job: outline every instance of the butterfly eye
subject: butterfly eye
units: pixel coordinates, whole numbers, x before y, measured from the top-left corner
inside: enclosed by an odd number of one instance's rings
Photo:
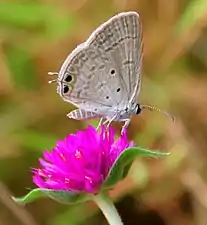
[[[65,85],[63,89],[64,94],[65,94],[69,91],[69,87]]]

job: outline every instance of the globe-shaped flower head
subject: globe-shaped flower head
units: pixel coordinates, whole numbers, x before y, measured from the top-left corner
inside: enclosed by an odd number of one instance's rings
[[[43,158],[40,159],[41,169],[33,169],[34,175],[33,180],[36,185],[41,188],[63,191],[67,191],[79,193],[80,192],[84,192],[93,194],[99,192],[109,172],[119,155],[127,148],[133,146],[133,142],[129,142],[125,130],[119,138],[115,140],[115,131],[111,126],[107,130],[103,125],[99,132],[90,125],[88,128],[73,134],[66,136],[65,140],[59,140],[51,152],[47,151],[44,151]]]

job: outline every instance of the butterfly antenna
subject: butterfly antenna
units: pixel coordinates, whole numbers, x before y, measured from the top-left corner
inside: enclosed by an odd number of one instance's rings
[[[169,113],[168,112],[155,107],[156,106],[144,105],[139,106],[142,108],[140,109],[147,109],[151,111],[157,111],[163,114],[171,119],[172,119],[173,123],[175,121],[175,117],[173,116]]]

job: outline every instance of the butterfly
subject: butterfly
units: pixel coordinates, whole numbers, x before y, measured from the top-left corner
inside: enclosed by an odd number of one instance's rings
[[[141,22],[138,13],[132,11],[120,13],[116,15],[100,26],[93,32],[85,42],[77,46],[67,57],[58,73],[48,73],[52,75],[58,75],[58,78],[49,82],[58,82],[57,92],[66,102],[70,102],[78,108],[67,115],[70,118],[78,120],[101,118],[100,125],[105,118],[104,124],[109,124],[113,121],[124,121],[123,129],[129,125],[132,115],[136,115],[146,108],[152,110],[162,111],[152,106],[146,105],[141,105],[136,101],[140,91],[141,81],[141,73],[143,54],[143,39]],[[167,112],[163,111],[167,116]]]

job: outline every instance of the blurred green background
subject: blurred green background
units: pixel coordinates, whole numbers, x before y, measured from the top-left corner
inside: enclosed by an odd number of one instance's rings
[[[138,117],[134,117],[129,127],[129,137],[135,141],[138,146],[172,152],[170,156],[165,159],[139,159],[135,161],[127,178],[116,186],[110,193],[126,225],[138,224],[143,225],[207,225],[207,93],[207,0],[74,0],[35,0],[16,0],[0,1],[0,141],[1,145],[0,154],[0,225],[59,225],[106,224],[105,219],[94,204],[90,202],[81,205],[69,206],[61,205],[48,199],[43,199],[23,207],[17,205],[11,200],[10,195],[21,196],[27,193],[29,189],[34,187],[30,169],[38,166],[38,159],[41,155],[42,150],[52,148],[57,139],[63,139],[66,134],[76,131],[96,121],[86,122],[80,122],[67,119],[66,114],[75,107],[63,101],[56,93],[56,84],[47,84],[51,77],[47,76],[47,71],[58,71],[63,61],[76,45],[86,40],[94,29],[118,12],[132,10],[139,12],[142,20],[144,33],[144,61],[142,77],[142,89],[139,98],[140,103],[151,104],[168,111],[177,117],[174,123],[158,113],[144,112]],[[121,124],[114,123],[119,132]]]

